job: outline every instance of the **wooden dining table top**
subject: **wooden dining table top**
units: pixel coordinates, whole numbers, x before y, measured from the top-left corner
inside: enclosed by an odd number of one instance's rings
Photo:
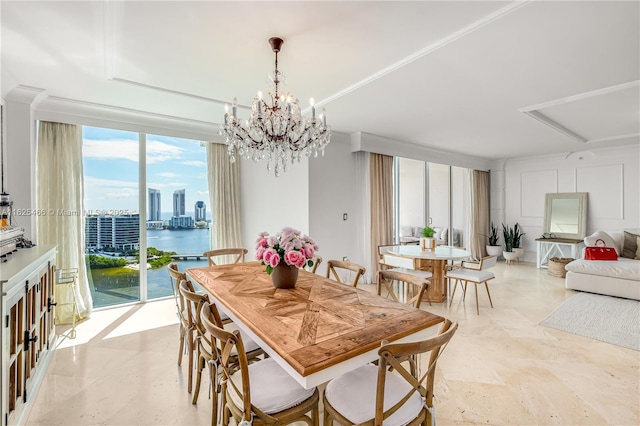
[[[276,289],[261,262],[248,262],[236,264],[187,269],[186,273],[211,296],[234,321],[239,321],[260,341],[266,343],[272,351],[302,377],[308,376],[362,354],[369,352],[368,362],[377,358],[376,352],[384,339],[391,342],[425,330],[443,321],[443,317],[396,302],[366,291],[328,279],[301,269],[294,289]]]

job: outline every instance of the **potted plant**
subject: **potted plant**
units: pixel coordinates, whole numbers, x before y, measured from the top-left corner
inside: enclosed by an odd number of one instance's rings
[[[434,238],[435,230],[428,226],[423,228],[421,232],[422,238],[420,239],[421,249],[424,250],[435,250],[436,246],[436,239]]]
[[[488,237],[488,243],[486,246],[487,255],[491,256],[499,256],[502,252],[502,246],[498,244],[499,239],[498,230],[496,226],[491,221],[490,228],[490,233]]]
[[[513,231],[513,252],[517,253],[516,254],[516,256],[519,260],[524,254],[524,248],[520,248],[521,239],[525,234],[526,233],[521,233],[521,229],[518,223],[517,222],[514,226]]]
[[[513,227],[508,227],[503,224],[502,223],[503,233],[504,247],[503,256],[508,264],[512,261],[517,259],[517,254],[513,251],[514,243],[514,238],[515,232]]]

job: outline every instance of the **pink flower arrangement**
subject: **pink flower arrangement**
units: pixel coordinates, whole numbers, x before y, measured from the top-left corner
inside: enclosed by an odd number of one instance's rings
[[[313,258],[318,248],[317,244],[310,237],[303,235],[299,231],[286,226],[274,236],[270,236],[267,232],[260,233],[256,241],[256,259],[261,261],[263,265],[266,265],[266,271],[269,275],[276,266],[282,263],[300,268],[306,266],[313,266]]]

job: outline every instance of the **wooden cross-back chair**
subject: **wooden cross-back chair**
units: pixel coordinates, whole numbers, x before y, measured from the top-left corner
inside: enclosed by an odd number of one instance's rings
[[[323,260],[321,256],[317,255],[312,258],[313,262],[313,266],[310,267],[306,266],[305,267],[306,270],[310,272],[315,274],[317,270],[319,265],[321,264]]]
[[[218,368],[215,363],[217,359],[216,350],[213,346],[213,342],[202,323],[202,310],[205,306],[209,306],[209,297],[205,294],[199,294],[194,291],[189,281],[182,281],[179,290],[186,303],[187,316],[189,321],[189,331],[192,335],[195,331],[193,338],[194,346],[196,357],[196,379],[195,388],[193,392],[192,403],[196,405],[198,398],[201,384],[202,372],[207,364],[209,367],[209,373],[210,377],[217,373]],[[264,352],[253,340],[245,338],[246,344],[245,349],[249,351],[247,354],[247,358],[252,361]],[[232,323],[223,324],[220,316],[216,309],[215,320],[216,324],[223,328],[232,330],[236,328]],[[217,419],[217,413],[211,413],[216,416],[212,418],[212,425]],[[192,382],[191,376],[193,369],[190,369],[189,383]],[[220,390],[213,387],[213,392],[219,392]],[[235,365],[237,365],[237,360],[234,359]],[[189,384],[189,391],[192,386]]]
[[[400,282],[408,284],[412,287],[410,293],[414,296],[406,296],[404,303],[419,309],[424,296],[427,291],[430,284],[431,273],[427,271],[413,270],[408,271],[394,270],[391,269],[387,270],[382,270],[378,271],[377,289],[377,294],[381,296],[383,286],[388,291],[388,295],[394,300],[400,302],[400,299],[394,289],[394,282]],[[431,305],[431,301],[428,298],[429,305]]]
[[[333,279],[343,284],[349,284],[356,287],[361,277],[365,274],[366,270],[364,267],[358,264],[346,261],[332,260],[328,260],[327,265],[326,278],[332,278],[331,275],[333,275]],[[339,274],[345,271],[349,271],[355,273],[351,283],[343,282]]]
[[[221,370],[220,391],[222,406],[222,425],[227,426],[232,416],[236,424],[269,425],[286,425],[294,422],[303,421],[311,426],[319,426],[319,413],[318,409],[319,395],[317,388],[307,390],[302,387],[270,357],[254,363],[249,367],[244,340],[238,330],[231,332],[222,328],[216,320],[217,310],[214,304],[205,303],[201,313],[202,324],[217,348],[216,361]],[[213,410],[217,410],[217,400],[212,402]],[[234,362],[233,353],[236,353],[237,366]],[[214,386],[218,386],[217,377],[212,377],[216,381]],[[254,380],[250,380],[250,374],[254,376]],[[312,412],[311,417],[306,414]]]
[[[179,321],[179,344],[178,365],[181,366],[183,354],[189,348],[186,340],[186,331],[188,327],[188,321],[186,309],[183,298],[179,296],[179,286],[182,281],[186,281],[186,274],[179,271],[176,264],[173,263],[168,265],[168,269],[173,293],[174,293],[175,302]]]
[[[249,250],[242,248],[224,248],[222,249],[216,249],[207,251],[203,253],[203,256],[207,258],[209,266],[212,266],[224,264],[231,264],[240,263],[245,261],[245,256]]]
[[[458,324],[445,320],[437,335],[426,340],[409,343],[384,343],[378,352],[379,356],[378,366],[369,363],[330,381],[327,385],[323,394],[324,414],[324,426],[330,426],[335,419],[342,425],[379,426],[384,424],[435,425],[433,402],[435,371],[437,362],[443,350],[457,330]],[[430,353],[426,372],[417,378],[408,372],[401,363],[400,359]]]

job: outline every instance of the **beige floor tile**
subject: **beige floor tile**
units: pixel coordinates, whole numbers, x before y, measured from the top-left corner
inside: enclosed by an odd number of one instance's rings
[[[457,293],[451,308],[444,304],[422,305],[425,309],[459,322],[459,329],[438,363],[435,397],[436,413],[439,425],[640,425],[640,356],[639,352],[541,326],[540,322],[575,293],[564,288],[564,280],[551,276],[529,263],[506,265],[500,262],[494,270],[496,277],[489,285],[495,308],[490,307],[484,288],[479,288],[480,315],[476,314],[475,297],[470,286],[465,303]],[[174,299],[95,312],[91,319],[77,325],[77,339],[63,339],[59,344],[27,421],[28,425],[202,425],[210,423],[209,381],[205,374],[198,403],[194,406],[186,389],[186,355],[182,367],[177,366],[178,330]],[[362,285],[368,291],[375,291],[375,285]]]

